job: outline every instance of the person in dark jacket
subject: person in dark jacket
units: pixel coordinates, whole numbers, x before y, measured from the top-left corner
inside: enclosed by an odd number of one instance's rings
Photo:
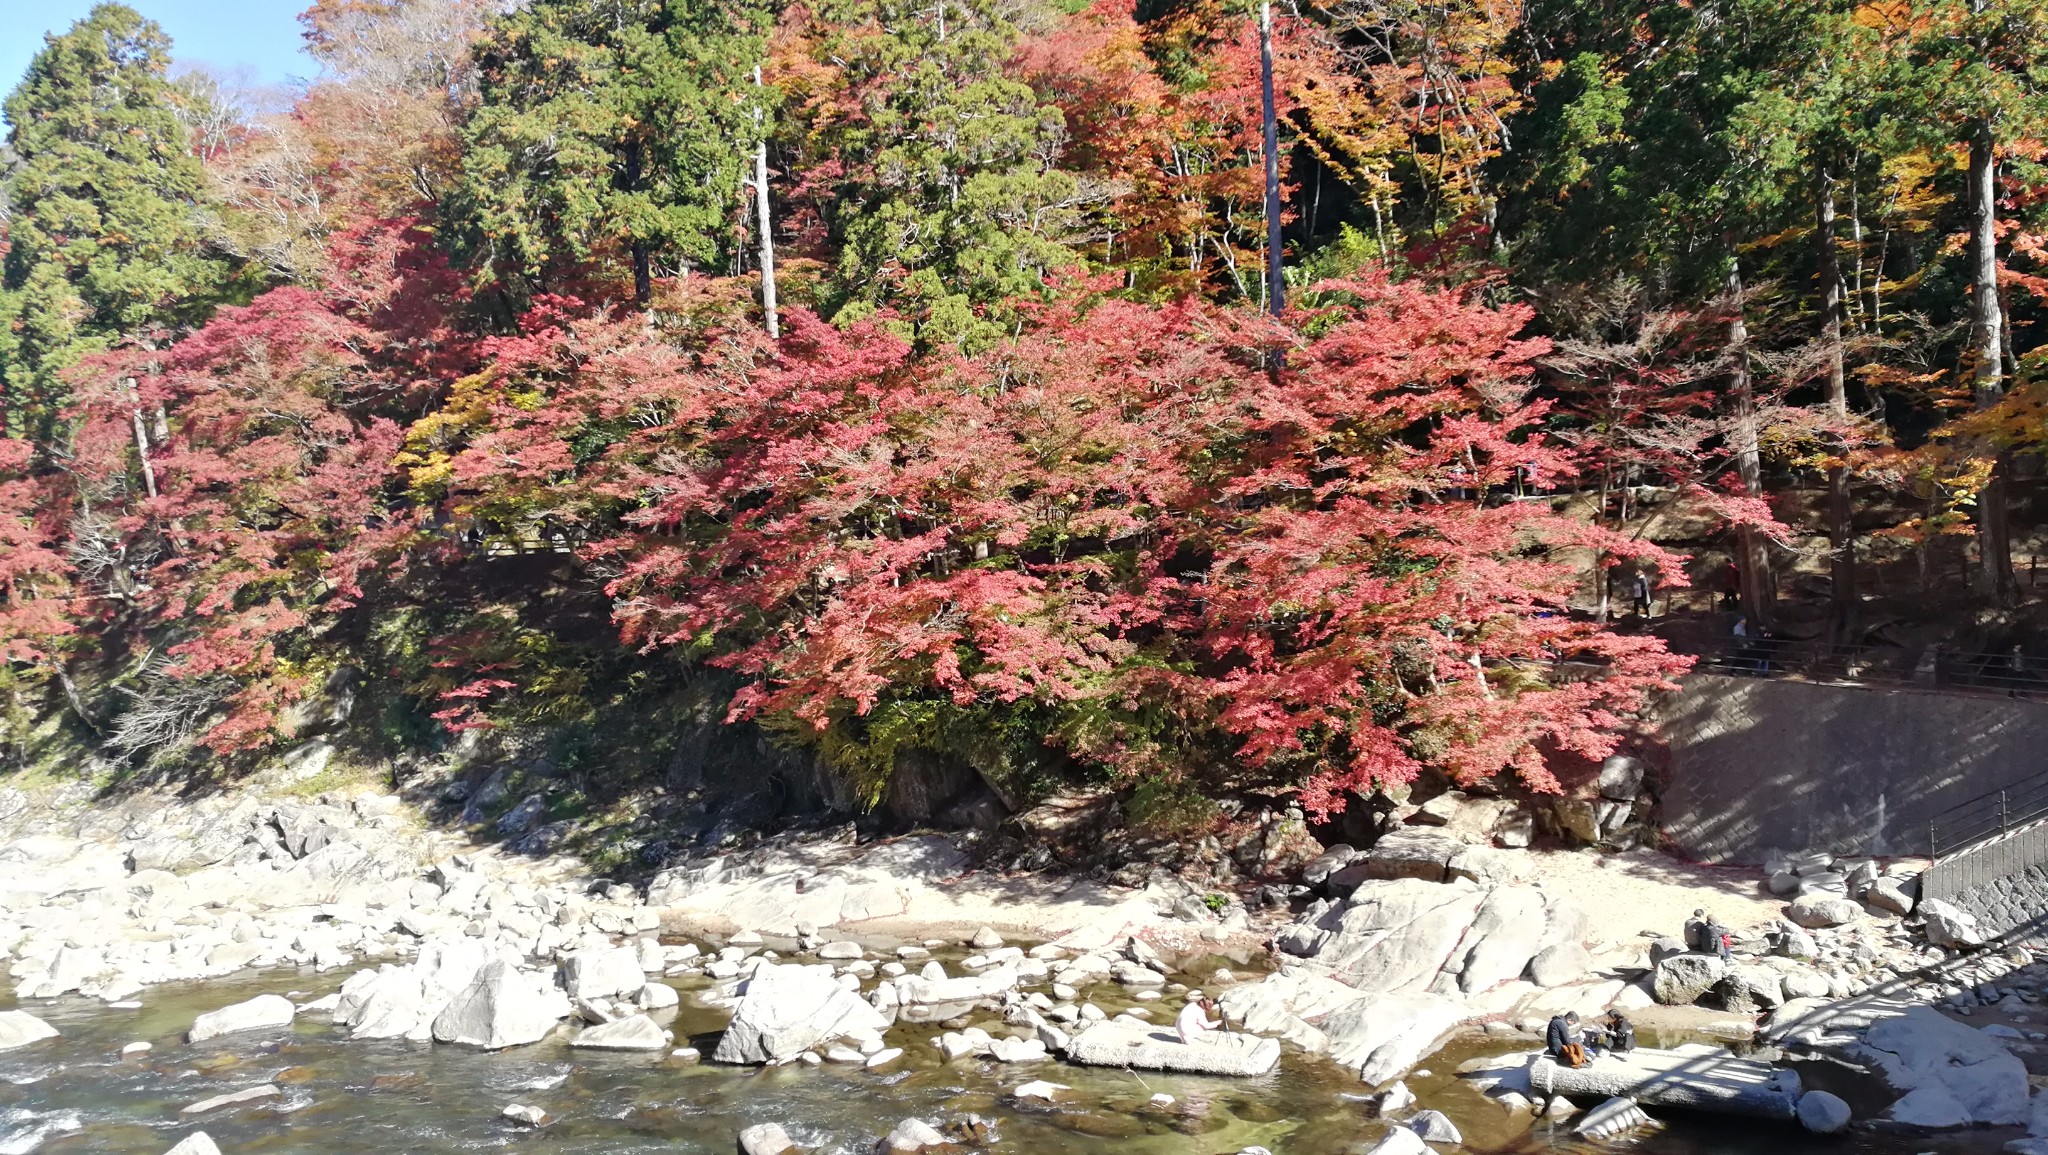
[[[1725,961],[1732,961],[1732,955],[1726,940],[1730,932],[1713,919],[1702,909],[1695,909],[1693,917],[1684,924],[1684,944],[1688,950],[1699,953],[1716,954]]]
[[[1617,1009],[1610,1013],[1605,1026],[1605,1045],[1610,1052],[1616,1054],[1625,1054],[1635,1049],[1635,1030],[1632,1023]]]
[[[1575,1012],[1566,1012],[1553,1017],[1549,1022],[1546,1033],[1546,1053],[1554,1059],[1562,1056],[1566,1047],[1579,1042],[1577,1026],[1578,1018]]]

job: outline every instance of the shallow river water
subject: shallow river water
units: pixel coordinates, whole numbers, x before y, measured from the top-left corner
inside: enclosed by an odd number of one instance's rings
[[[571,1050],[566,1029],[542,1044],[494,1054],[426,1043],[349,1041],[320,1014],[303,1016],[288,1034],[232,1036],[188,1046],[182,1036],[196,1014],[258,994],[290,992],[302,1000],[336,988],[345,976],[284,971],[144,992],[140,1010],[115,1010],[91,1000],[69,999],[27,1007],[63,1032],[62,1037],[0,1055],[0,1155],[159,1155],[192,1130],[207,1130],[226,1155],[427,1155],[498,1150],[570,1155],[658,1152],[729,1155],[739,1129],[757,1122],[780,1121],[809,1152],[866,1155],[896,1121],[912,1114],[937,1123],[976,1112],[996,1125],[990,1151],[1037,1155],[1224,1155],[1258,1143],[1281,1155],[1347,1155],[1367,1149],[1382,1132],[1357,1081],[1329,1064],[1293,1053],[1266,1079],[1235,1081],[1079,1068],[1057,1063],[1012,1066],[969,1060],[944,1065],[927,1041],[937,1028],[902,1025],[889,1036],[907,1055],[883,1074],[825,1064],[760,1070],[675,1061],[666,1054],[618,1054]],[[1448,1047],[1408,1081],[1424,1104],[1451,1115],[1473,1151],[1585,1153],[1625,1151],[1640,1155],[1759,1155],[1789,1151],[1868,1152],[1877,1155],[1994,1151],[1991,1135],[1961,1142],[1865,1135],[1825,1142],[1786,1128],[1746,1126],[1710,1119],[1669,1121],[1657,1131],[1615,1144],[1590,1144],[1497,1107],[1454,1077],[1459,1061],[1509,1047],[1476,1042]],[[687,992],[705,983],[671,979],[686,995],[673,1031],[709,1054],[726,1014],[693,1006]],[[266,1082],[281,1086],[282,1098],[181,1120],[179,1109],[194,1101]],[[1054,1108],[1020,1109],[1005,1092],[1033,1078],[1071,1085]],[[499,1117],[513,1101],[541,1107],[555,1119],[536,1132]],[[138,1039],[154,1050],[124,1059],[120,1047]],[[1148,1104],[1159,1091],[1179,1100],[1166,1111]]]

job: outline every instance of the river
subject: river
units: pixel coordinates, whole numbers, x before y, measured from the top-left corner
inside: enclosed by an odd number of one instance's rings
[[[182,1037],[196,1014],[261,993],[289,993],[302,1001],[337,988],[345,975],[277,970],[230,980],[150,988],[133,1011],[73,997],[27,1006],[63,1036],[0,1054],[0,1155],[160,1155],[191,1130],[204,1129],[227,1155],[420,1155],[503,1150],[561,1155],[728,1154],[741,1127],[779,1121],[811,1153],[866,1155],[895,1122],[912,1114],[940,1124],[973,1112],[994,1123],[993,1151],[1035,1155],[1221,1155],[1259,1144],[1279,1155],[1347,1155],[1368,1149],[1381,1130],[1357,1080],[1326,1062],[1291,1052],[1271,1077],[1236,1081],[1081,1068],[1054,1063],[1009,1066],[971,1059],[944,1065],[928,1041],[937,1028],[899,1025],[889,1037],[908,1054],[884,1074],[831,1065],[751,1069],[675,1060],[665,1053],[621,1054],[571,1050],[564,1030],[540,1044],[495,1054],[428,1043],[350,1041],[321,1014],[303,1015],[289,1033],[231,1036],[189,1046]],[[1592,1144],[1496,1106],[1455,1077],[1460,1061],[1515,1049],[1512,1043],[1478,1039],[1453,1044],[1408,1080],[1424,1106],[1442,1110],[1460,1126],[1470,1150],[1523,1153],[1628,1151],[1638,1155],[1774,1155],[1788,1151],[1868,1152],[1872,1155],[1989,1155],[2005,1136],[1939,1140],[1864,1134],[1824,1141],[1792,1129],[1683,1118],[1618,1144]],[[708,981],[679,979],[684,1003],[670,1029],[709,1054],[727,1016],[688,997]],[[186,1104],[269,1081],[283,1089],[278,1099],[181,1120]],[[1055,1107],[1021,1108],[1006,1092],[1034,1078],[1070,1085]],[[554,1120],[536,1132],[499,1117],[513,1101],[542,1107]],[[123,1058],[120,1048],[137,1040],[153,1044],[148,1053]],[[1150,1104],[1159,1093],[1175,1096],[1171,1109]]]

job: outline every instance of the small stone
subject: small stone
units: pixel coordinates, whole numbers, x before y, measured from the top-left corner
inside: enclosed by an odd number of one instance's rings
[[[797,1148],[781,1125],[773,1122],[754,1125],[744,1129],[738,1134],[738,1144],[741,1155],[782,1155]]]
[[[1054,1101],[1057,1092],[1071,1089],[1067,1086],[1042,1080],[1037,1080],[1020,1085],[1011,1092],[1016,1099],[1036,1099],[1048,1102]]]
[[[506,1106],[501,1113],[502,1117],[527,1126],[538,1127],[543,1125],[547,1117],[546,1112],[535,1106],[514,1103]]]
[[[146,1041],[136,1041],[122,1046],[120,1053],[124,1055],[130,1055],[148,1052],[152,1050],[152,1044]]]
[[[920,1152],[930,1148],[944,1147],[947,1141],[943,1135],[930,1125],[920,1120],[912,1118],[900,1121],[882,1142],[879,1151],[892,1153],[907,1152]]]
[[[1462,1144],[1462,1135],[1448,1117],[1436,1110],[1423,1110],[1407,1123],[1408,1127],[1426,1142],[1453,1145]]]
[[[1836,1095],[1820,1090],[1811,1090],[1802,1095],[1797,1103],[1797,1115],[1802,1126],[1810,1132],[1820,1134],[1835,1134],[1847,1128],[1852,1120],[1852,1112],[1847,1103]]]
[[[970,939],[968,945],[977,950],[984,951],[997,949],[1005,945],[1004,939],[990,927],[984,925]]]
[[[179,1114],[186,1116],[201,1114],[222,1108],[281,1096],[281,1091],[276,1085],[264,1084],[198,1101],[183,1108]]]

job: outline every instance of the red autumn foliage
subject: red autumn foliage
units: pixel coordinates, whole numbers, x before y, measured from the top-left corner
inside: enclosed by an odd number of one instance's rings
[[[100,510],[108,565],[97,575],[107,592],[132,605],[138,627],[170,626],[167,674],[184,680],[225,679],[231,684],[229,716],[204,736],[214,750],[231,750],[269,742],[277,708],[300,696],[312,675],[285,662],[279,646],[303,638],[315,617],[356,605],[368,575],[391,559],[411,528],[411,515],[390,506],[386,486],[403,435],[386,410],[430,395],[463,354],[445,328],[445,266],[406,222],[383,222],[342,232],[333,250],[333,285],[323,292],[291,286],[272,290],[245,307],[221,309],[208,324],[165,348],[129,347],[90,363],[78,376],[75,481]]]
[[[1379,280],[1323,286],[1338,305],[1276,321],[1195,301],[1160,307],[1113,300],[1046,306],[1016,343],[984,354],[920,360],[880,327],[838,329],[793,311],[780,346],[734,331],[689,354],[650,340],[640,322],[546,320],[500,350],[501,396],[453,455],[458,500],[476,508],[512,491],[524,509],[598,530],[624,522],[586,552],[619,572],[611,586],[623,637],[642,648],[685,647],[744,677],[733,717],[776,716],[822,732],[913,702],[961,710],[1028,705],[1055,719],[1046,738],[1071,756],[1133,774],[1172,772],[1208,751],[1299,787],[1314,812],[1341,810],[1348,792],[1408,779],[1431,763],[1468,782],[1511,769],[1537,789],[1555,789],[1545,752],[1604,755],[1621,716],[1685,666],[1653,639],[1615,636],[1563,612],[1574,575],[1548,549],[1569,545],[1669,562],[1657,549],[1505,497],[1517,470],[1542,482],[1576,473],[1574,452],[1542,435],[1530,368],[1547,343],[1518,339],[1526,312],[1482,307],[1451,292]],[[580,456],[571,439],[595,422],[623,431],[601,454]],[[1555,677],[1556,657],[1597,662],[1604,677]],[[1265,355],[1282,348],[1286,367],[1269,373]]]

